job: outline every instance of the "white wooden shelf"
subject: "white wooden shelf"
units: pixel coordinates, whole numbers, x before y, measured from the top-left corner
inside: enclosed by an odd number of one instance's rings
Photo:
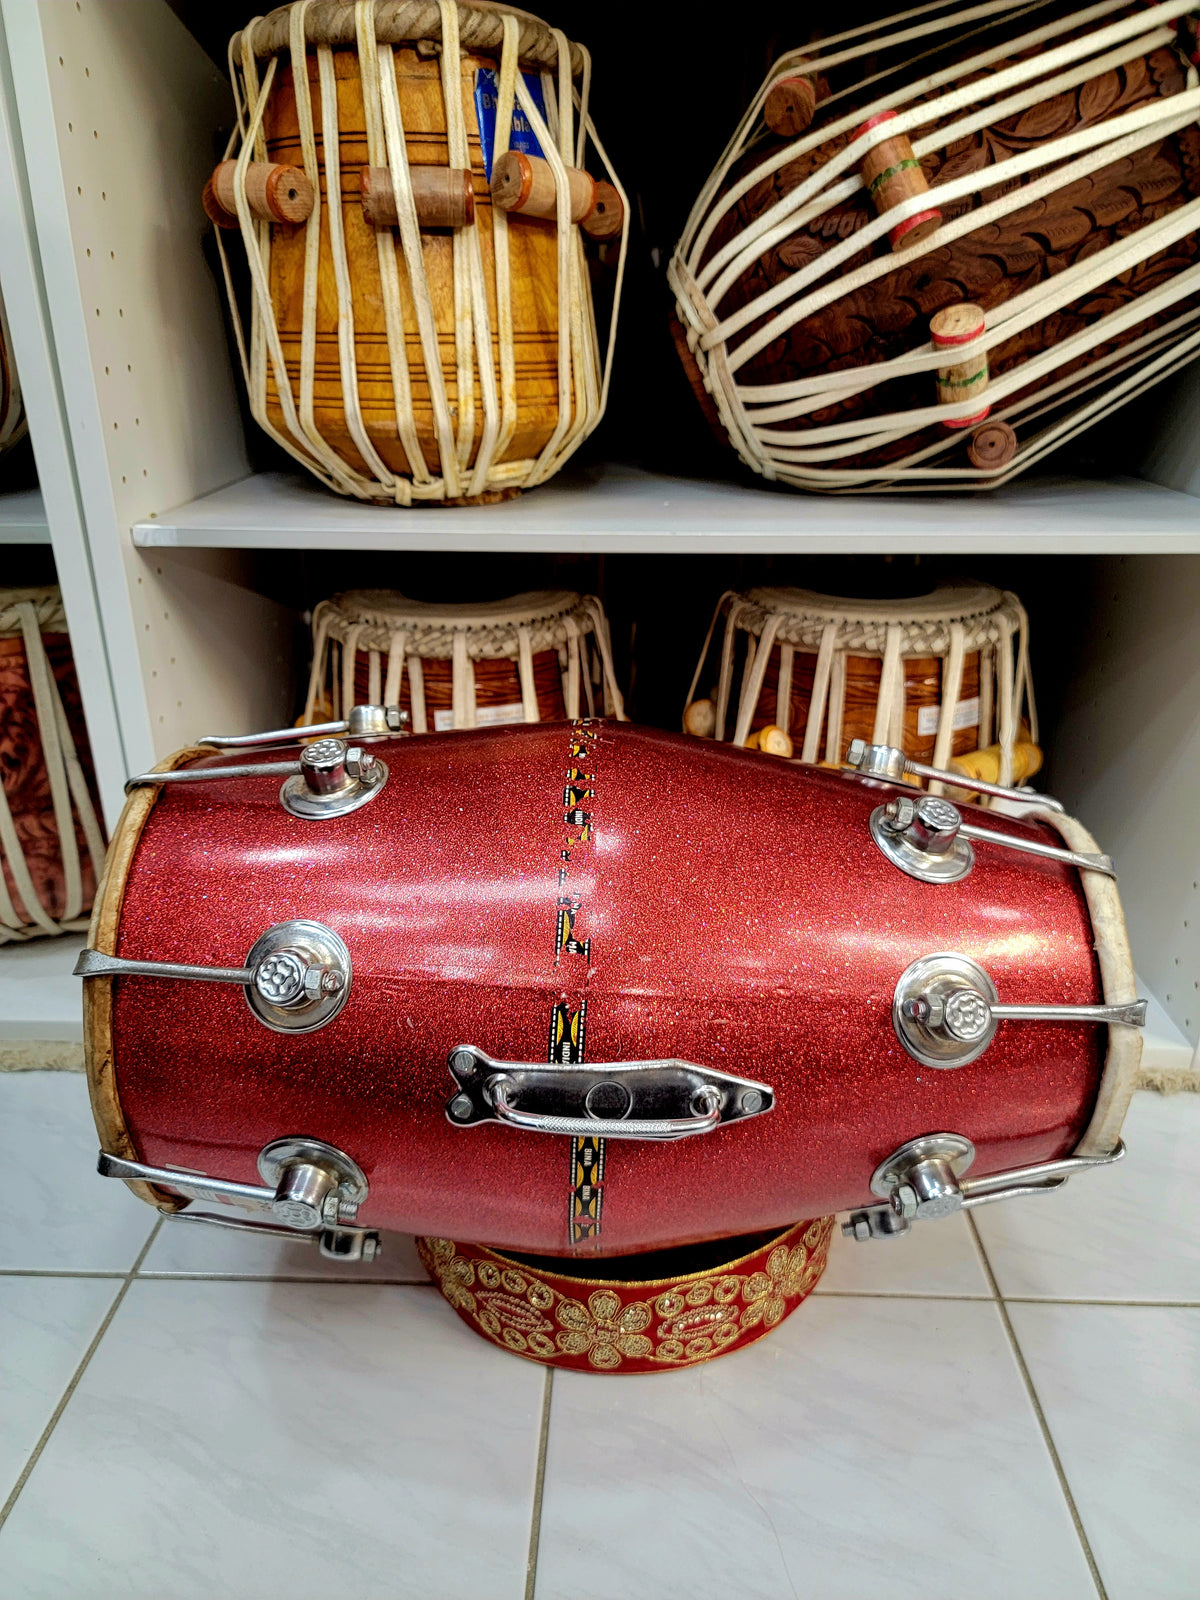
[[[83,933],[0,946],[0,1041],[48,1040],[61,1041],[82,1041],[81,980],[70,974],[86,937]]]
[[[80,934],[0,946],[0,1070],[32,1067],[81,1068],[83,1064],[81,980],[71,974],[86,935]]]
[[[50,540],[49,526],[40,489],[32,488],[0,493],[0,544],[48,544]]]
[[[1142,1036],[1143,1045],[1141,1067],[1143,1072],[1174,1073],[1196,1070],[1197,1052],[1187,1038],[1171,1019],[1147,985],[1139,980],[1136,993],[1148,999],[1147,1021]]]
[[[835,497],[801,495],[742,485],[659,476],[626,466],[608,466],[586,473],[566,474],[539,489],[502,504],[473,507],[385,507],[342,498],[303,476],[278,473],[253,475],[132,525],[135,545],[158,548],[416,550],[600,553],[1142,553],[1200,552],[1200,503],[1194,496],[1136,478],[1033,480],[990,495]]]

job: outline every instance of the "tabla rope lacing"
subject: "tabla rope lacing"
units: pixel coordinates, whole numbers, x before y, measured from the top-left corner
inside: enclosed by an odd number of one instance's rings
[[[742,196],[785,164],[843,133],[850,133],[878,111],[894,109],[905,101],[961,80],[964,75],[981,69],[1019,49],[1032,48],[1074,27],[1126,8],[1129,0],[1104,0],[1078,13],[1058,19],[1013,41],[1008,41],[911,83],[832,123],[781,147],[720,196],[720,208],[712,211],[701,232],[696,232],[732,166],[750,142],[746,136],[755,128],[772,84],[778,79],[780,67],[797,59],[795,54],[783,58],[764,81],[718,165],[695,204],[676,254],[693,261],[700,261],[713,229]],[[1006,8],[1000,3],[992,3],[969,13],[956,12],[939,26],[955,27],[969,16],[1002,14]],[[886,35],[860,50],[890,48],[897,40]],[[1147,26],[1144,15],[1139,26]]]
[[[0,403],[0,449],[18,442],[27,432],[21,391],[6,317],[2,300],[0,300]]]
[[[755,258],[862,186],[857,176],[832,181],[880,140],[913,129],[978,100],[1068,65],[1071,70],[970,115],[913,146],[918,157],[1173,40],[1166,24],[1192,7],[1171,2],[1098,30],[903,113],[854,141],[698,269],[697,264],[716,224],[743,194],[784,163],[859,124],[877,108],[872,105],[784,147],[713,203],[718,187],[742,149],[785,59],[773,68],[695,208],[669,272],[692,349],[739,455],[765,475],[813,487],[916,489],[901,478],[1000,484],[1078,432],[1077,412],[1062,418],[1021,449],[1005,473],[963,468],[914,470],[917,455],[874,469],[805,468],[803,462],[857,454],[928,425],[971,414],[972,402],[925,407],[798,434],[769,431],[765,422],[790,420],[903,374],[935,369],[939,359],[930,346],[872,367],[768,386],[737,386],[735,370],[802,318],[889,273],[895,258],[874,261],[772,318],[730,355],[723,341],[829,272],[901,221],[934,204],[961,198],[1096,145],[1099,152],[1014,191],[944,227],[905,254],[910,261],[1194,122],[1200,102],[1195,68],[1188,71],[1185,91],[987,168],[987,182],[974,177],[945,184],[898,206],[720,323],[709,309]],[[1142,261],[1193,229],[1196,203],[1192,201],[994,310],[991,325],[966,356],[982,353]],[[1182,274],[1163,289],[1140,298],[988,386],[993,407],[1018,390],[1194,291],[1192,274]],[[895,94],[879,107],[891,109],[913,95],[959,79],[974,69],[1118,9],[1107,2],[1006,43]],[[1088,415],[1102,414],[1137,384],[1137,375],[1090,406]],[[747,406],[776,400],[788,402],[750,417]],[[955,442],[944,439],[918,457],[942,453]],[[959,20],[997,10],[985,7],[957,15]],[[823,448],[834,438],[855,441],[836,449]],[[804,60],[806,72],[820,67],[820,56]],[[1090,60],[1112,44],[1110,55]]]
[[[826,760],[836,764],[840,759],[845,690],[845,657],[852,655],[880,655],[881,669],[872,741],[902,746],[906,688],[903,660],[931,656],[944,659],[933,765],[944,767],[950,758],[966,654],[980,653],[980,745],[989,744],[993,697],[987,674],[995,670],[1000,680],[1000,734],[1002,783],[1011,782],[1013,748],[1024,708],[1033,742],[1037,741],[1037,723],[1028,653],[1028,616],[1015,595],[1007,591],[985,612],[963,616],[891,618],[882,607],[870,618],[847,610],[834,617],[817,612],[764,606],[728,590],[718,600],[688,692],[686,706],[693,703],[719,618],[727,610],[716,696],[714,738],[723,741],[735,670],[736,631],[746,633],[747,651],[732,742],[743,745],[750,732],[773,649],[780,646],[780,667],[776,700],[776,722],[789,731],[791,658],[784,673],[784,652],[799,649],[816,657],[800,760],[816,761],[821,728],[828,708]],[[1013,635],[1019,640],[1014,664]]]
[[[387,469],[366,428],[359,399],[350,269],[341,209],[340,136],[332,41],[316,38],[309,18],[321,0],[297,0],[288,16],[288,38],[303,164],[316,198],[306,228],[299,369],[292,393],[269,286],[271,225],[253,220],[244,191],[249,161],[268,159],[262,123],[277,71],[273,54],[260,81],[253,43],[259,17],[231,41],[229,56],[237,119],[225,156],[234,159],[233,194],[251,276],[251,332],[247,346],[221,230],[217,230],[221,266],[252,412],[265,431],[328,486],[361,499],[450,499],[539,483],[557,471],[599,421],[607,404],[629,236],[631,208],[588,115],[591,59],[556,29],[534,29],[542,60],[552,44],[558,79],[543,71],[547,117],[542,120],[520,72],[522,25],[514,15],[502,15],[495,149],[508,148],[514,102],[528,117],[554,175],[557,201],[556,256],[558,267],[558,415],[549,440],[536,459],[504,461],[519,424],[508,216],[491,209],[497,328],[493,341],[478,221],[452,234],[456,407],[449,404],[438,333],[411,184],[393,46],[380,38],[439,37],[448,165],[470,168],[460,62],[477,44],[461,45],[463,17],[472,42],[494,22],[454,0],[438,0],[433,7],[392,7],[382,15],[376,0],[355,0],[354,21],[370,164],[389,167],[396,203],[398,227],[378,230],[379,283],[398,433],[412,477]],[[582,165],[589,139],[625,207],[604,366],[597,347],[589,277],[580,230],[571,223],[567,165]],[[322,164],[325,173],[329,248],[337,297],[339,370],[347,429],[368,470],[366,475],[344,462],[317,426],[315,401]],[[433,474],[418,442],[396,240],[403,255],[432,417],[439,469]],[[323,164],[317,155],[308,72],[309,47],[315,54],[321,100]],[[268,417],[269,376],[283,417],[282,430]],[[477,445],[476,372],[480,389]]]
[[[41,933],[54,934],[85,929],[89,919],[81,914],[83,898],[82,866],[76,834],[76,817],[81,825],[95,883],[104,855],[103,838],[42,638],[43,630],[66,633],[66,623],[58,591],[49,591],[35,598],[23,596],[0,607],[0,635],[20,633],[37,721],[39,740],[47,776],[64,877],[63,914],[56,920],[43,902],[32,879],[6,793],[0,784],[0,943],[19,942]],[[25,919],[19,915],[4,880],[6,866],[27,913]]]
[[[568,654],[563,697],[570,716],[579,715],[579,682],[582,677],[592,707],[586,640],[590,637],[597,656],[606,709],[619,720],[627,719],[613,664],[610,639],[603,608],[595,596],[579,596],[557,611],[515,613],[509,618],[407,620],[402,628],[379,612],[348,618],[333,601],[321,601],[312,613],[313,652],[302,725],[325,719],[326,700],[334,718],[345,715],[356,702],[355,671],[358,653],[389,653],[383,703],[398,705],[406,660],[409,670],[414,732],[424,732],[425,708],[421,659],[452,659],[452,691],[457,709],[454,727],[475,725],[458,720],[474,704],[475,661],[505,659],[516,661],[526,721],[539,721],[532,657],[546,650],[565,648]],[[417,700],[423,721],[418,727]],[[340,669],[334,658],[340,648]]]

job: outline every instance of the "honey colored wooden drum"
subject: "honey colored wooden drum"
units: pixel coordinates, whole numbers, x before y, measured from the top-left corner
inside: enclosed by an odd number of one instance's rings
[[[604,410],[627,232],[624,195],[596,144],[587,111],[589,59],[585,50],[523,11],[469,0],[351,5],[313,0],[277,10],[243,28],[229,46],[240,124],[203,197],[219,238],[238,232],[252,279],[249,341],[237,326],[252,411],[260,425],[329,487],[360,499],[400,503],[495,499],[552,476],[595,426]],[[616,263],[606,351],[597,332],[584,232],[613,239],[604,252]],[[540,199],[500,182],[511,144]],[[588,158],[603,165],[613,183],[598,184],[583,168]],[[232,311],[239,314],[222,242]]]
[[[1037,720],[1029,664],[1028,619],[1016,596],[987,585],[963,582],[943,585],[928,595],[904,600],[853,600],[792,588],[760,588],[721,596],[689,693],[684,729],[743,744],[758,730],[773,724],[789,736],[801,760],[840,765],[853,738],[896,746],[914,759],[941,767],[997,742],[998,782],[1011,785],[1038,769],[1022,747],[1037,743]],[[706,670],[716,673],[710,702],[696,699]],[[719,664],[709,660],[714,633],[725,617]]]
[[[352,591],[321,603],[313,614],[314,652],[304,719],[305,724],[343,716],[355,704],[397,704],[410,713],[413,733],[434,733],[490,725],[557,720],[603,714],[625,719],[623,700],[614,674],[607,618],[598,599],[566,591],[527,593],[496,602],[457,604],[417,603],[394,591]]]

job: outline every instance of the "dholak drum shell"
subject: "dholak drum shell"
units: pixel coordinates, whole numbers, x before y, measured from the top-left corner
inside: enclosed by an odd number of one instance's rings
[[[349,1154],[370,1180],[360,1224],[549,1255],[619,1255],[778,1229],[871,1200],[872,1171],[904,1141],[937,1129],[961,1132],[977,1146],[973,1174],[1113,1148],[1136,1071],[1118,1029],[1077,1022],[1006,1022],[979,1059],[950,1072],[924,1068],[897,1044],[890,1008],[899,975],[924,953],[963,950],[986,969],[1005,1002],[1131,1000],[1132,972],[1113,880],[1011,850],[977,847],[975,869],[957,885],[923,884],[896,869],[872,843],[867,818],[892,787],[620,723],[579,723],[478,730],[377,744],[391,775],[370,804],[322,823],[289,815],[270,776],[137,790],[118,832],[92,931],[92,947],[136,959],[239,966],[263,931],[289,918],[318,918],[347,942],[354,972],[344,1008],[316,1031],[281,1034],[259,1023],[236,986],[130,976],[88,979],[86,1040],[103,1146],[147,1162],[256,1183],[256,1157],[269,1141],[303,1133]],[[771,1112],[679,1142],[578,1139],[448,1119],[448,1053],[463,1043],[512,1062],[690,1060],[769,1083],[778,1097]],[[1003,834],[1054,843],[1047,821],[992,817],[988,824]],[[216,772],[229,761],[189,752],[177,759]]]
[[[811,127],[798,138],[780,138],[762,122],[772,87],[798,68],[794,51],[774,65],[694,208],[668,272],[676,297],[676,343],[705,410],[747,465],[782,484],[820,490],[996,487],[1182,365],[1200,350],[1195,274],[1200,250],[1200,139],[1194,25],[1160,8],[1116,4],[1097,14],[1043,9],[962,22],[955,10],[908,27],[908,14],[804,49],[814,78],[837,62],[838,93],[816,105]],[[978,328],[951,361],[933,344],[933,319],[964,306],[978,313]],[[963,363],[944,391],[934,374]]]
[[[313,614],[314,654],[303,722],[318,722],[356,704],[397,704],[410,713],[412,731],[421,734],[482,725],[559,720],[599,710],[625,720],[623,701],[614,672],[608,623],[599,599],[566,591],[532,592],[489,603],[418,603],[394,591],[351,591],[319,604]]]
[[[519,69],[538,78],[565,165],[581,165],[585,150],[569,104],[558,121],[557,100],[568,85],[583,89],[585,130],[587,53],[527,13],[471,0],[396,5],[381,0],[356,20],[353,8],[331,3],[284,7],[249,25],[230,43],[235,88],[256,131],[252,159],[303,171],[318,195],[307,221],[258,223],[247,212],[240,231],[252,268],[252,332],[246,372],[254,418],[330,487],[359,498],[395,502],[494,499],[543,480],[557,470],[601,418],[607,385],[580,228],[493,208],[476,104],[476,74]],[[470,171],[473,213],[459,228],[420,226],[416,211],[406,220],[400,168]],[[390,169],[400,215],[398,226],[377,228],[364,214],[361,172]],[[508,147],[501,107],[494,134],[496,158]],[[609,317],[615,326],[620,274]]]
[[[97,815],[95,784],[75,668],[60,593],[56,587],[0,590],[0,944],[86,929],[105,846]]]
[[[984,584],[961,581],[943,584],[927,595],[894,600],[869,600],[829,596],[794,588],[762,588],[722,595],[703,648],[687,701],[691,706],[701,682],[718,622],[725,617],[719,672],[715,678],[715,737],[741,744],[751,732],[773,723],[790,734],[802,759],[840,765],[852,740],[893,744],[914,759],[944,767],[950,759],[990,745],[995,732],[1007,764],[1001,783],[1012,782],[1011,757],[1024,718],[1034,742],[1038,727],[1029,663],[1028,618],[1016,595]],[[737,640],[746,644],[739,660]]]

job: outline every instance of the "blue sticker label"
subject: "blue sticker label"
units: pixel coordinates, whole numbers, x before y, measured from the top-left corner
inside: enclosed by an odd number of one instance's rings
[[[498,97],[498,73],[491,68],[481,68],[476,71],[475,99],[485,170],[490,183],[494,151]],[[543,156],[543,151],[524,112],[514,98],[511,135],[508,148],[530,155]],[[540,116],[545,120],[546,112],[541,80],[538,75],[523,73],[526,88]]]

